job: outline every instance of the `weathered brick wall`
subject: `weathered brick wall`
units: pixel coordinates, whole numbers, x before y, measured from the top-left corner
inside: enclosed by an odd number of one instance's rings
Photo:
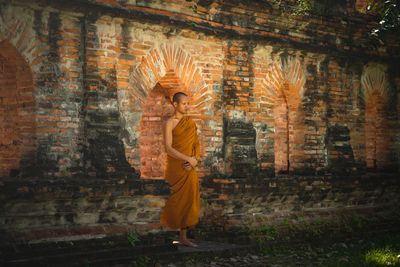
[[[202,150],[202,159],[199,169],[203,184],[204,220],[234,218],[247,222],[252,220],[253,213],[262,213],[268,218],[308,208],[337,208],[349,206],[384,205],[395,203],[399,180],[395,178],[400,162],[400,147],[399,124],[400,96],[399,46],[396,37],[390,36],[386,45],[369,51],[366,33],[374,23],[371,17],[358,13],[356,9],[362,10],[362,1],[340,1],[328,11],[328,17],[292,15],[294,1],[282,1],[277,5],[265,2],[229,1],[75,1],[62,3],[16,1],[11,4],[0,0],[0,141],[1,209],[1,228],[22,231],[30,224],[37,229],[57,228],[98,229],[105,225],[120,231],[140,225],[147,229],[158,229],[158,215],[168,191],[163,181],[143,180],[138,178],[162,179],[165,154],[162,144],[161,125],[172,111],[168,98],[176,91],[185,91],[191,98],[191,115],[197,122]],[[380,173],[393,173],[389,178],[381,178]],[[365,180],[369,186],[360,186]]]
[[[14,57],[23,57],[25,61],[17,68],[23,68],[24,74],[32,73],[32,79],[25,89],[35,96],[33,98],[35,110],[29,120],[36,125],[31,135],[25,137],[27,142],[31,137],[36,143],[36,150],[29,157],[34,160],[34,168],[25,171],[24,175],[32,175],[32,172],[37,172],[47,176],[66,176],[77,173],[81,164],[82,156],[80,144],[82,139],[81,122],[80,115],[83,101],[82,80],[82,58],[79,53],[81,44],[79,18],[68,14],[18,6],[13,6],[1,3],[1,26],[0,41],[5,45],[10,44],[17,50],[19,55]],[[16,126],[19,132],[24,132],[29,126],[29,122],[22,125]],[[17,174],[20,170],[18,168],[9,170]],[[24,78],[19,76],[21,83]],[[7,56],[12,56],[12,53],[7,53]],[[6,53],[6,49],[1,52]]]
[[[3,25],[3,39],[16,43],[15,47],[23,52],[28,64],[32,61],[33,82],[35,86],[37,147],[36,159],[39,172],[51,176],[67,176],[84,173],[90,176],[128,176],[142,169],[144,177],[161,177],[160,158],[149,156],[150,144],[146,139],[145,120],[159,121],[159,129],[163,119],[159,116],[147,117],[148,96],[157,83],[166,97],[178,90],[183,90],[192,96],[193,116],[198,122],[205,160],[201,170],[202,174],[219,173],[238,176],[254,175],[260,172],[271,173],[310,173],[339,170],[346,164],[345,173],[366,167],[386,169],[395,165],[394,136],[383,130],[388,124],[397,127],[395,101],[385,102],[393,97],[396,88],[391,81],[396,77],[396,66],[383,56],[372,58],[368,64],[368,55],[360,56],[358,60],[346,60],[347,53],[340,55],[340,49],[363,53],[355,47],[343,48],[340,41],[332,53],[287,47],[278,42],[273,45],[265,40],[238,40],[228,36],[210,35],[184,28],[138,22],[124,17],[109,16],[110,9],[99,4],[97,12],[89,14],[69,12],[68,6],[60,7],[68,11],[44,11],[34,5],[30,8],[4,5],[4,18],[10,17]],[[248,21],[250,14],[260,20],[264,13],[254,14],[239,4],[237,8],[215,1],[210,7],[239,17],[253,28],[263,21]],[[180,12],[179,20],[185,19],[187,11],[204,21],[201,10],[195,13],[189,9],[193,3],[187,3],[177,10],[175,5],[168,6],[168,12]],[[327,20],[322,34],[329,34],[337,30],[332,22]],[[157,16],[153,8],[142,10],[138,2],[136,9]],[[372,110],[377,101],[387,110]],[[125,10],[129,6],[114,6],[115,10]],[[354,27],[355,35],[363,33],[361,28]],[[216,15],[207,21],[224,20]],[[145,169],[154,165],[154,175]],[[274,14],[278,21],[285,12]],[[163,153],[160,140],[156,149]],[[273,14],[273,7],[263,7]],[[309,31],[319,31],[315,24]],[[157,1],[150,4],[158,8]],[[299,23],[296,19],[288,25]],[[276,23],[276,30],[283,25]],[[293,38],[289,31],[286,37]],[[265,29],[264,33],[273,34]]]
[[[22,181],[14,180],[2,180],[2,190],[1,201],[2,201],[0,222],[2,234],[9,233],[13,236],[7,238],[34,240],[57,238],[74,237],[82,235],[93,235],[102,236],[126,232],[134,229],[140,232],[159,229],[159,215],[161,207],[164,206],[165,197],[168,193],[168,189],[162,181],[147,180],[147,181],[131,180],[125,183],[119,183],[113,180],[99,180],[95,183],[89,179],[68,179],[49,180],[27,179]]]

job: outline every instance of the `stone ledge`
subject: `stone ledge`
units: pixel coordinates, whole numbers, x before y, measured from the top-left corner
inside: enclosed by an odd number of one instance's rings
[[[154,194],[161,195],[168,195],[169,191],[167,183],[163,180],[137,179],[111,179],[88,178],[84,177],[80,178],[67,178],[41,179],[40,177],[22,178],[15,178],[5,177],[0,179],[0,199],[15,199],[15,197],[22,198],[29,198],[40,195],[52,198],[84,197],[125,196]]]

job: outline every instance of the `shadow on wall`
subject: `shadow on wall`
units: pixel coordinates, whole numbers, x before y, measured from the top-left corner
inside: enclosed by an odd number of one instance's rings
[[[117,101],[117,89],[115,83],[115,69],[108,74],[108,81],[96,76],[98,84],[95,91],[87,90],[85,93],[86,104],[85,123],[85,148],[84,159],[87,175],[90,176],[116,178],[138,178],[140,174],[139,171],[130,166],[126,159],[125,154],[124,145],[121,138],[122,134],[121,121]]]
[[[336,125],[329,126],[327,130],[327,135],[326,139],[328,152],[328,166],[329,171],[333,173],[342,175],[349,174],[356,172],[354,154],[350,142],[350,130],[346,127],[341,125],[335,124]]]
[[[24,173],[29,173],[29,169],[35,164],[36,134],[35,102],[34,98],[32,72],[28,64],[14,46],[7,41],[4,41],[0,43],[0,141],[0,176],[16,176]]]
[[[229,120],[225,118],[224,121],[224,156],[226,164],[226,173],[235,178],[243,178],[248,177],[255,178],[258,174],[258,164],[256,146],[256,131],[252,123],[248,122],[233,120]]]
[[[85,175],[100,178],[116,178],[120,179],[129,178],[138,178],[140,175],[139,171],[132,168],[127,161],[122,137],[125,133],[123,131],[118,103],[117,80],[115,66],[105,69],[100,69],[98,61],[98,55],[92,54],[85,54],[83,60],[86,62],[93,61],[93,64],[86,64],[84,68],[84,102],[82,106],[82,114],[84,122],[83,132],[84,168]],[[99,47],[99,38],[97,32],[97,28],[94,23],[97,19],[96,15],[89,17],[83,22],[86,32],[83,51],[86,53],[86,47],[94,48]]]

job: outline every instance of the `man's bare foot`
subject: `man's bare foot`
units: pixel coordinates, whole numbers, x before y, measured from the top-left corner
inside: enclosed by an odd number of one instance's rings
[[[190,247],[198,247],[198,245],[194,243],[187,239],[183,240],[179,240],[179,244],[182,245]]]

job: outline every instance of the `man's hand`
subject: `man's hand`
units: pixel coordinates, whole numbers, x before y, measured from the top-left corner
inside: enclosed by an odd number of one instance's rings
[[[198,162],[196,158],[195,157],[191,157],[188,161],[190,163],[191,167],[195,168],[197,166]]]
[[[187,171],[193,170],[192,169],[192,167],[189,162],[185,162],[184,164],[183,162],[183,168]]]

